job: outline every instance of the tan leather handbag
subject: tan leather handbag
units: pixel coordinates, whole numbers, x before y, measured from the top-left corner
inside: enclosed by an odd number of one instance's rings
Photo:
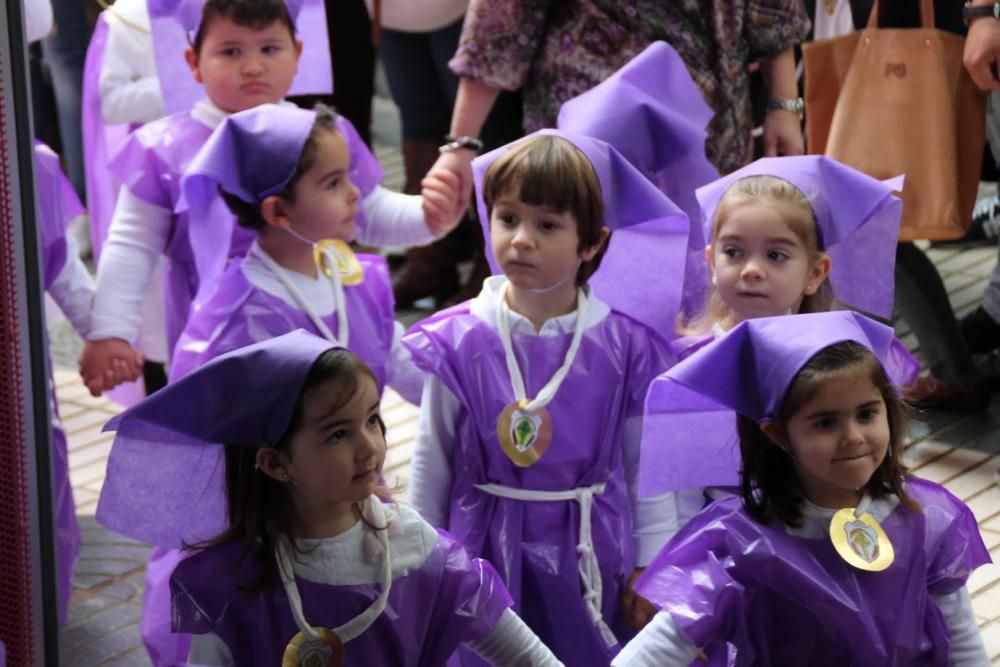
[[[804,45],[807,151],[826,155],[881,179],[906,173],[900,240],[918,239],[941,240],[961,237],[968,229],[977,191],[985,133],[985,96],[975,86],[962,64],[964,38],[934,28],[933,0],[921,0],[922,28],[878,28],[879,2],[875,1],[867,27],[860,32]]]

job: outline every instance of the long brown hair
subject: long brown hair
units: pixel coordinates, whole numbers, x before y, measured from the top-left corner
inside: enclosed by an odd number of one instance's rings
[[[895,494],[906,509],[919,512],[919,506],[907,494],[904,487],[906,470],[902,462],[902,450],[907,421],[907,408],[876,357],[868,348],[853,342],[842,342],[826,348],[814,356],[799,372],[786,393],[778,422],[784,425],[814,396],[819,386],[833,374],[854,371],[868,379],[881,395],[886,407],[890,436],[887,454],[866,485],[865,490],[875,498]],[[743,465],[740,488],[742,498],[748,513],[759,522],[766,523],[775,518],[795,527],[801,522],[801,503],[805,498],[792,457],[766,434],[757,422],[738,414],[737,423]]]
[[[238,569],[257,544],[268,554],[272,553],[279,538],[292,535],[294,510],[287,486],[258,470],[256,461],[257,447],[241,445],[225,445],[225,484],[229,527],[216,537],[188,548],[201,549],[237,540],[243,545],[240,555],[232,569]],[[358,393],[363,377],[377,382],[371,370],[354,354],[342,347],[326,351],[317,358],[303,382],[288,429],[273,447],[292,458],[291,442],[303,421],[305,401],[309,395],[323,388],[331,402],[333,412],[347,404]],[[260,562],[256,579],[244,588],[251,592],[260,592],[277,572],[272,558],[263,558]],[[297,554],[298,550],[294,540],[289,540]],[[378,418],[384,436],[385,424]]]

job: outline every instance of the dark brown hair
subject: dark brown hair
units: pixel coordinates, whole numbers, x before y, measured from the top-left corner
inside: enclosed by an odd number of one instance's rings
[[[262,29],[277,21],[288,27],[293,43],[297,37],[294,23],[283,0],[207,0],[202,10],[202,18],[192,43],[194,53],[199,54],[210,24],[217,18],[225,18],[237,25],[258,30]]]
[[[868,348],[853,342],[842,342],[826,348],[814,356],[798,373],[785,395],[778,422],[785,425],[815,394],[818,387],[833,374],[851,372],[870,380],[885,401],[890,437],[886,456],[864,488],[875,498],[895,494],[903,506],[912,511],[919,511],[919,506],[909,497],[904,488],[906,470],[902,462],[902,449],[907,421],[907,407],[886,375],[879,361]],[[742,415],[737,415],[737,426],[743,463],[740,488],[743,501],[748,513],[759,522],[766,523],[776,518],[789,525],[798,526],[801,520],[801,503],[805,498],[792,456],[769,437],[756,422]]]
[[[294,188],[304,175],[314,164],[318,154],[320,137],[325,132],[336,132],[337,113],[333,108],[318,102],[314,108],[316,119],[312,129],[306,140],[294,172],[285,188],[277,195],[290,203],[294,202]],[[258,232],[262,231],[268,226],[261,213],[261,201],[247,202],[235,195],[224,191],[220,186],[218,192],[241,226]]]
[[[483,177],[482,194],[487,210],[487,215],[491,216],[494,203],[505,194],[516,193],[519,200],[529,205],[547,207],[558,212],[569,212],[576,220],[579,240],[578,253],[600,244],[601,231],[604,226],[604,203],[599,179],[589,159],[572,143],[560,137],[551,135],[539,135],[520,142],[508,150],[490,165]],[[607,247],[606,242],[592,260],[583,263],[577,273],[576,284],[583,285],[598,268]]]
[[[293,509],[286,485],[259,471],[256,462],[257,447],[230,444],[225,446],[225,470],[227,510],[229,528],[216,537],[189,548],[200,549],[237,540],[242,543],[242,551],[232,570],[237,570],[258,542],[266,554],[272,553],[279,537],[292,535]],[[337,348],[326,351],[317,358],[303,382],[288,428],[273,448],[292,458],[291,441],[303,424],[305,400],[321,388],[328,393],[333,411],[339,410],[358,393],[362,378],[376,379],[367,365],[347,349]],[[263,558],[260,563],[260,570],[255,581],[244,587],[248,592],[260,592],[277,572],[272,558]],[[386,427],[379,417],[379,423],[384,436]],[[289,540],[296,551],[295,540]],[[285,389],[276,387],[277,392]]]

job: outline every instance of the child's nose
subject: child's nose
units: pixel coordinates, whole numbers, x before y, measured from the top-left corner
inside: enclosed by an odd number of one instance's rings
[[[354,181],[349,181],[349,186],[350,192],[349,199],[352,203],[356,201],[360,198],[361,193],[359,188],[352,182]]]
[[[740,275],[745,279],[754,280],[759,280],[764,278],[766,274],[762,265],[758,260],[751,258],[746,262]]]
[[[529,246],[534,242],[528,225],[522,224],[517,226],[512,241],[512,245],[523,247]]]
[[[264,65],[262,57],[258,54],[250,53],[245,59],[243,65],[243,70],[245,74],[252,75],[262,73],[264,69]]]

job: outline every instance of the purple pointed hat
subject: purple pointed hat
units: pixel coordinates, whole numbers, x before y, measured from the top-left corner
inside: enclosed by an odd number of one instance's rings
[[[177,212],[188,211],[190,215],[189,233],[200,284],[207,285],[224,269],[234,221],[218,194],[219,189],[252,204],[284,190],[294,175],[307,140],[316,120],[316,112],[302,109],[289,104],[267,104],[234,114],[223,121],[195,157],[182,180],[182,197],[177,206]],[[350,158],[349,176],[365,197],[382,179],[383,173],[375,158],[347,119],[338,116],[334,125],[347,142]]]
[[[749,176],[768,175],[786,180],[800,190],[811,203],[817,222],[822,248],[830,255],[832,267],[829,279],[836,299],[849,306],[884,318],[891,318],[893,305],[895,253],[903,201],[894,193],[902,189],[902,177],[881,181],[824,156],[808,155],[789,157],[763,158],[697,190],[697,195],[703,209],[705,237],[710,239],[712,223],[720,199],[735,181]]]
[[[335,345],[302,330],[297,331],[223,355],[154,394],[109,421],[103,430],[116,431],[97,511],[97,519],[109,529],[150,544],[175,547],[209,539],[226,529],[223,444],[263,447],[275,445],[289,428],[302,385],[317,358]]]
[[[588,281],[595,293],[613,308],[647,325],[664,337],[672,338],[681,299],[689,224],[686,214],[681,210],[611,145],[601,140],[560,130],[542,130],[477,158],[473,162],[477,207],[485,238],[485,251],[493,273],[500,273],[499,266],[493,254],[490,239],[489,219],[482,193],[483,177],[490,165],[508,150],[522,141],[541,135],[557,136],[570,142],[586,156],[594,168],[601,186],[605,212],[605,225],[614,232],[598,270]]]
[[[739,456],[737,443],[727,441],[734,437],[733,411],[760,423],[778,417],[788,388],[801,369],[820,351],[837,343],[854,341],[874,352],[893,384],[900,388],[915,377],[920,365],[895,337],[893,329],[852,311],[840,311],[753,319],[742,322],[724,336],[705,346],[653,381],[647,395],[641,455],[640,496],[648,496],[679,489],[734,484],[738,481]]]
[[[205,97],[204,87],[194,80],[184,58],[184,51],[193,40],[201,23],[205,0],[147,0],[153,43],[154,56],[166,110],[171,114],[189,110],[197,101]],[[332,71],[324,1],[320,0],[284,0],[298,37],[304,43],[297,74],[287,95],[328,94],[333,92]]]

